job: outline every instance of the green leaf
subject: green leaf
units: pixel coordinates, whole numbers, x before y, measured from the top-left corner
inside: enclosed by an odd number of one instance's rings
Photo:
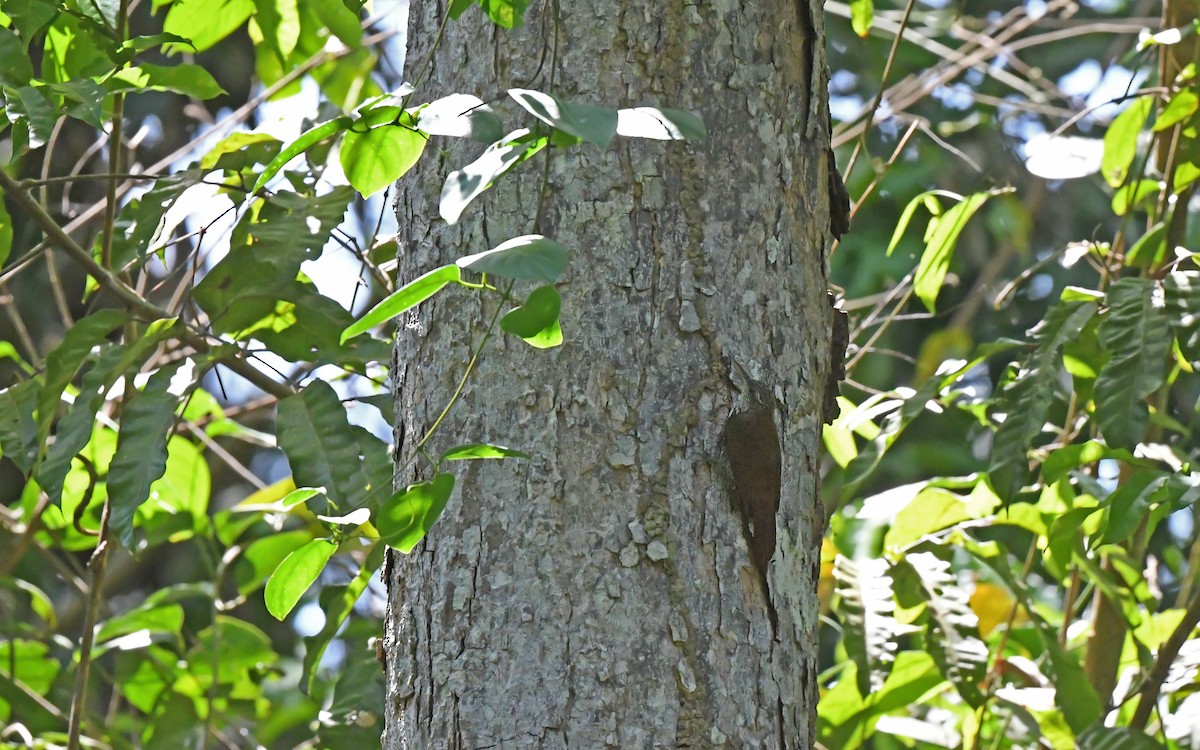
[[[466,94],[453,94],[431,102],[421,108],[417,116],[416,128],[421,131],[430,135],[453,137],[465,137],[483,143],[492,143],[502,137],[502,122],[482,100],[475,96]]]
[[[1076,337],[1099,308],[1094,302],[1059,302],[1047,312],[1045,319],[1027,333],[1037,344],[1035,351],[1021,364],[1021,370],[998,400],[998,406],[1006,414],[993,439],[989,476],[996,493],[1005,501],[1010,501],[1024,483],[1029,471],[1027,454],[1036,437],[1041,433],[1054,398],[1061,352],[1065,344]]]
[[[319,124],[311,128],[281,150],[277,156],[267,165],[259,176],[251,190],[251,194],[256,194],[281,170],[293,159],[299,156],[316,144],[338,134],[349,127],[353,122],[351,118],[343,116]]]
[[[1200,108],[1200,97],[1193,88],[1184,88],[1175,93],[1167,104],[1159,114],[1151,132],[1159,132],[1178,124],[1194,115]]]
[[[521,451],[497,445],[482,443],[474,443],[455,446],[444,452],[438,459],[439,463],[443,461],[449,461],[483,459],[498,459],[513,458],[530,459],[529,455]]]
[[[174,423],[176,409],[182,399],[182,393],[171,393],[168,388],[181,363],[159,369],[151,375],[144,389],[128,398],[122,418],[117,451],[110,466],[107,482],[110,505],[110,525],[123,546],[130,550],[134,548],[133,521],[136,510],[149,497],[151,484],[163,475],[166,468],[168,435]]]
[[[291,552],[277,567],[267,582],[264,597],[268,611],[278,620],[283,620],[292,610],[313,583],[318,578],[337,549],[337,545],[327,539],[314,539]]]
[[[254,332],[261,321],[280,312],[278,302],[283,301],[295,303],[316,292],[313,284],[296,281],[302,262],[319,257],[335,228],[341,223],[353,194],[353,188],[342,186],[322,196],[279,192],[269,200],[261,200],[245,213],[232,232],[230,252],[195,286],[194,299],[209,316],[214,333]],[[331,331],[330,340],[335,340],[336,331]]]
[[[369,584],[383,564],[387,548],[385,544],[375,543],[366,553],[365,560],[357,574],[348,584],[323,587],[317,600],[325,617],[325,624],[318,634],[304,639],[306,648],[303,666],[307,691],[312,696],[320,663],[328,645],[342,632],[344,624]]]
[[[255,21],[261,29],[268,45],[275,53],[278,60],[286,64],[287,58],[296,48],[301,32],[301,20],[297,0],[258,0]]]
[[[497,25],[503,28],[510,29],[523,25],[523,15],[529,3],[529,0],[478,0],[490,19]]]
[[[880,558],[866,558],[855,562],[839,554],[835,559],[833,573],[838,597],[835,601],[835,608],[843,624],[843,645],[857,666],[856,673],[860,695],[867,696],[880,690],[889,675],[898,650],[898,639],[912,629],[896,621],[891,579],[886,561]]]
[[[529,89],[511,89],[507,92],[521,106],[542,121],[559,130],[606,149],[617,131],[618,114],[615,109],[587,104],[564,102],[551,95]]]
[[[508,312],[501,320],[500,325],[503,330],[520,337],[532,346],[540,349],[551,348],[561,345],[563,338],[559,322],[559,314],[561,307],[561,298],[554,287],[547,285],[534,290],[523,305]]]
[[[485,273],[513,279],[552,282],[564,273],[569,263],[569,253],[562,245],[541,235],[526,235],[508,240],[493,249],[459,259],[456,263],[461,268],[478,273]]]
[[[1075,746],[1076,750],[1165,750],[1166,746],[1138,729],[1124,726],[1118,727],[1111,727],[1100,725],[1092,725],[1078,736]]]
[[[242,554],[232,567],[233,578],[239,594],[244,596],[258,589],[279,566],[285,558],[302,545],[313,541],[313,534],[310,530],[300,529],[276,533],[256,540],[247,545]]]
[[[385,298],[341,333],[340,341],[343,343],[395,317],[427,300],[443,288],[446,284],[459,281],[461,277],[461,271],[458,265],[450,264],[435,269],[410,282]]]
[[[172,43],[180,43],[190,45],[187,39],[175,34],[162,33],[151,35],[137,36],[123,41],[114,51],[113,58],[114,62],[126,63],[132,61],[138,53]]]
[[[11,251],[13,235],[13,224],[4,201],[0,198],[0,267],[2,267],[7,260]]]
[[[479,4],[479,0],[452,0],[448,12],[449,19],[456,20],[469,8],[475,5]]]
[[[927,243],[916,270],[913,283],[916,296],[921,299],[930,313],[934,312],[936,299],[946,275],[959,235],[972,215],[992,196],[1010,190],[976,193],[966,197],[943,214],[931,220]]]
[[[414,484],[395,494],[380,506],[375,525],[379,532],[381,541],[405,554],[410,553],[423,538],[442,513],[454,488],[455,478],[453,474],[439,473],[433,480]]]
[[[1102,715],[1103,705],[1095,689],[1091,684],[1088,676],[1073,653],[1063,650],[1052,634],[1041,632],[1044,647],[1050,658],[1050,671],[1053,677],[1052,683],[1055,687],[1055,702],[1072,731],[1079,733],[1092,724]]]
[[[868,35],[873,22],[874,14],[873,0],[852,0],[849,4],[852,29],[859,37],[864,38]]]
[[[172,44],[163,47],[166,54],[194,51],[199,52],[209,49],[245,23],[255,11],[255,0],[174,0],[163,22],[163,31],[191,40],[192,45]]]
[[[148,64],[120,69],[109,79],[107,88],[110,92],[129,91],[171,91],[202,100],[211,99],[226,93],[207,70],[197,65],[191,64],[181,64],[173,66],[164,66]]]
[[[979,638],[977,618],[968,603],[968,595],[950,572],[950,564],[929,552],[908,554],[901,566],[910,566],[917,576],[917,582],[929,616],[925,645],[945,677],[954,685],[958,692],[969,705],[979,707],[985,699],[979,689],[987,672],[988,648]]]
[[[451,172],[443,186],[439,204],[439,212],[442,218],[450,224],[456,223],[467,206],[475,199],[494,184],[496,179],[539,152],[549,142],[546,137],[532,135],[530,130],[522,129],[513,132],[491,144],[477,159],[460,170]]]
[[[345,409],[333,389],[324,381],[314,380],[302,391],[281,401],[278,408],[276,431],[280,447],[288,459],[297,486],[325,487],[336,510],[344,512],[360,507],[391,488],[392,470],[385,444],[363,428],[348,424]]]
[[[1177,269],[1171,271],[1163,280],[1166,312],[1180,350],[1187,359],[1192,362],[1200,361],[1200,317],[1196,313],[1200,308],[1200,271],[1181,271]]]
[[[1103,459],[1113,459],[1135,465],[1152,466],[1152,462],[1136,458],[1131,452],[1117,448],[1112,448],[1099,441],[1090,440],[1083,443],[1066,446],[1052,451],[1046,458],[1041,467],[1041,472],[1045,483],[1051,484],[1066,476],[1069,471],[1086,465],[1094,464]]]
[[[22,41],[10,28],[0,28],[0,82],[8,86],[17,87],[25,86],[33,78],[33,67],[29,56]]]
[[[107,336],[128,321],[128,317],[123,311],[115,309],[105,309],[81,319],[67,331],[59,345],[47,356],[44,383],[39,393],[37,405],[38,421],[38,445],[46,448],[52,425],[57,415],[58,404],[65,389],[94,347],[106,341]]]
[[[24,475],[28,475],[36,460],[38,452],[37,425],[35,414],[39,386],[37,382],[31,379],[0,391],[0,455],[11,460]]]
[[[1144,437],[1148,424],[1149,415],[1146,397],[1157,390],[1163,381],[1167,355],[1171,345],[1171,335],[1165,310],[1155,302],[1156,284],[1155,280],[1127,277],[1117,281],[1108,289],[1107,298],[1110,309],[1107,317],[1100,327],[1100,337],[1112,355],[1097,377],[1095,384],[1095,418],[1108,445],[1132,449]]]
[[[1160,265],[1166,254],[1167,249],[1165,242],[1166,233],[1164,222],[1157,222],[1130,247],[1125,256],[1125,262],[1126,266],[1142,268],[1151,268]]]
[[[1131,181],[1118,188],[1114,193],[1111,205],[1114,213],[1119,216],[1125,216],[1132,210],[1156,198],[1164,186],[1158,180],[1143,179]]]
[[[133,609],[109,619],[99,625],[95,635],[95,642],[100,646],[116,639],[142,631],[155,635],[164,636],[158,639],[178,643],[184,622],[184,608],[178,604],[172,603],[163,604],[157,602],[151,603],[147,602]]]
[[[1000,504],[1000,500],[987,487],[986,483],[978,483],[970,495],[962,496],[941,487],[931,486],[920,490],[912,500],[898,511],[884,538],[884,546],[889,549],[901,549],[934,532],[942,530],[963,522],[983,518],[989,514]]]
[[[208,506],[211,490],[211,478],[206,460],[198,446],[180,435],[172,435],[168,441],[165,473],[150,486],[149,495],[152,500],[139,506],[135,518],[135,525],[143,529],[147,546],[153,547],[166,542],[178,542],[206,532],[209,523]]]
[[[637,107],[618,110],[616,133],[624,137],[635,137],[654,140],[685,140],[701,142],[707,140],[707,133],[703,121],[695,114],[679,110],[650,107]]]
[[[58,118],[58,114],[54,106],[47,98],[43,89],[30,86],[4,88],[7,116],[10,122],[23,124],[27,129],[28,148],[35,149],[45,145],[52,134],[54,126]]]
[[[426,134],[410,126],[411,117],[406,115],[399,124],[390,124],[359,131],[353,127],[346,131],[340,151],[340,161],[349,183],[365,197],[369,197],[389,186],[410,170],[416,164],[424,149],[428,138]]]
[[[230,333],[234,338],[243,339],[253,336],[275,353],[291,361],[303,361],[315,364],[337,364],[344,367],[374,361],[387,361],[390,357],[390,349],[385,343],[367,338],[346,345],[340,338],[341,332],[352,324],[352,316],[337,302],[315,292],[288,295],[290,299],[276,302],[274,311],[245,329]]]
[[[226,136],[208,151],[201,160],[200,166],[204,171],[216,168],[239,170],[271,160],[279,154],[281,144],[274,136],[264,133],[237,132]]]
[[[886,255],[890,256],[900,241],[917,209],[923,206],[929,207],[932,203],[936,205],[936,196],[940,193],[937,191],[928,191],[918,195],[909,201],[902,213],[896,225],[886,251]],[[940,214],[940,204],[938,210],[932,212],[935,217]]]
[[[1129,174],[1129,168],[1133,161],[1137,148],[1137,136],[1150,113],[1154,102],[1154,96],[1147,95],[1138,97],[1122,112],[1113,120],[1104,137],[1104,151],[1101,164],[1101,173],[1110,186],[1118,187],[1124,183]]]

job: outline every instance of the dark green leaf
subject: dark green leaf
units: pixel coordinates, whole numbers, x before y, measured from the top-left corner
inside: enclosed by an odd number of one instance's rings
[[[324,381],[314,380],[302,391],[281,401],[278,408],[277,433],[280,446],[287,457],[297,486],[325,487],[336,511],[345,512],[368,504],[371,498],[379,497],[391,487],[392,471],[386,445],[361,427],[349,425],[344,408],[333,389]]]
[[[337,550],[337,545],[327,539],[314,539],[291,552],[278,566],[267,582],[264,597],[268,611],[277,619],[283,620],[292,610],[312,584],[321,574],[329,560]]]
[[[110,526],[115,532],[122,545],[129,549],[134,547],[133,522],[136,509],[149,497],[151,484],[164,474],[167,458],[167,437],[174,423],[175,411],[182,399],[182,394],[168,391],[172,378],[180,367],[176,365],[161,368],[152,375],[143,390],[128,399],[122,418],[117,452],[110,466],[107,483],[110,503]]]
[[[13,224],[4,201],[0,199],[0,267],[2,267],[7,260],[11,251],[13,235]]]
[[[25,86],[33,78],[33,67],[28,54],[22,41],[10,28],[0,28],[0,82],[8,86],[17,87]]]
[[[439,461],[447,461],[481,459],[494,459],[515,458],[530,459],[529,454],[502,446],[483,443],[475,443],[456,446],[446,451],[440,456]]]
[[[465,10],[475,5],[479,4],[479,0],[452,0],[448,12],[449,17],[454,20],[457,20]]]
[[[993,488],[1004,501],[1009,501],[1025,482],[1028,474],[1028,450],[1042,430],[1055,396],[1054,390],[1063,346],[1077,335],[1097,311],[1098,306],[1091,302],[1059,303],[1049,310],[1044,320],[1028,332],[1037,345],[1035,350],[1022,364],[1022,370],[1001,396],[998,403],[1006,416],[994,435],[989,473]]]
[[[67,415],[59,423],[55,439],[36,473],[38,483],[54,503],[58,502],[62,492],[62,484],[74,458],[87,444],[93,433],[93,423],[106,393],[119,377],[132,374],[172,329],[175,319],[164,319],[151,324],[139,339],[123,346],[105,344],[93,368],[84,376],[79,394]]]
[[[389,295],[342,332],[340,338],[341,344],[383,323],[420,304],[441,290],[446,284],[459,281],[461,277],[461,271],[458,265],[450,264],[435,269],[412,281]]]
[[[1095,381],[1095,418],[1108,444],[1115,447],[1133,448],[1144,437],[1148,423],[1148,407],[1145,399],[1162,385],[1171,338],[1166,312],[1155,302],[1156,284],[1154,280],[1129,277],[1117,281],[1108,289],[1109,314],[1099,329],[1101,338],[1112,355]]]
[[[562,245],[541,235],[526,235],[511,239],[490,250],[462,258],[456,262],[459,267],[478,273],[484,273],[515,279],[548,282],[553,282],[566,271],[569,261],[569,253]]]
[[[455,484],[455,475],[440,472],[433,480],[414,484],[392,496],[380,507],[375,525],[379,532],[381,541],[407,555],[422,540],[444,510]]]
[[[475,199],[494,184],[496,179],[539,152],[548,142],[547,138],[534,136],[527,128],[512,132],[492,144],[472,163],[461,169],[450,173],[443,187],[439,205],[439,212],[443,219],[451,224],[456,223],[467,206]]]
[[[607,147],[617,132],[618,115],[615,109],[587,104],[564,102],[551,95],[529,89],[510,89],[508,93],[521,106],[542,121],[557,129],[603,148]]]
[[[34,149],[42,147],[51,136],[58,114],[53,104],[46,96],[43,88],[35,88],[30,85],[4,89],[7,107],[7,115],[11,121],[23,123],[28,129],[28,147]]]
[[[247,211],[233,231],[230,251],[204,278],[195,288],[194,298],[208,314],[214,331],[218,333],[253,332],[260,321],[278,312],[279,301],[295,302],[314,292],[312,285],[296,281],[302,262],[319,256],[334,229],[340,224],[354,192],[351,188],[343,186],[321,196],[279,193],[261,204],[256,211]]]
[[[38,383],[34,380],[26,380],[16,385],[0,391],[0,455],[11,460],[23,474],[28,475],[36,461],[38,449],[37,423],[35,419],[35,411],[38,394]]]
[[[1161,222],[1157,222],[1129,248],[1125,256],[1125,264],[1130,267],[1147,268],[1152,268],[1160,265],[1166,254],[1165,233],[1165,225]]]
[[[560,346],[563,340],[559,322],[559,314],[561,307],[561,299],[556,289],[552,286],[547,285],[534,290],[523,305],[507,313],[500,321],[501,329],[520,337],[535,348],[545,349]]]
[[[114,62],[131,62],[137,54],[148,49],[154,49],[173,42],[187,44],[187,39],[175,34],[162,33],[153,35],[137,36],[120,43],[114,53]]]
[[[1200,308],[1200,272],[1173,270],[1163,279],[1166,313],[1180,350],[1190,362],[1200,361],[1200,315],[1196,315]]]
[[[93,348],[106,341],[107,336],[127,322],[128,318],[124,311],[106,308],[80,320],[66,332],[60,344],[47,356],[44,382],[39,394],[37,403],[38,423],[38,445],[46,446],[53,422],[56,417],[58,404],[64,391]]]

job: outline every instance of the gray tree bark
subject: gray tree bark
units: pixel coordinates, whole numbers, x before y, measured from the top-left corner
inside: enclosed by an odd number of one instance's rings
[[[606,151],[589,145],[553,155],[540,228],[575,253],[562,292],[565,346],[542,352],[509,335],[494,340],[432,446],[487,440],[528,451],[534,460],[457,463],[458,486],[441,520],[411,555],[392,555],[385,574],[391,595],[387,621],[388,703],[384,748],[811,748],[816,702],[817,581],[823,514],[818,496],[821,407],[831,348],[824,256],[829,243],[827,96],[820,0],[678,3],[655,0],[552,1],[531,7],[522,30],[495,29],[476,8],[448,25],[416,100],[463,92],[501,100],[510,86],[544,90],[566,100],[617,106],[655,105],[698,111],[710,132],[706,143],[664,143],[617,138]],[[451,145],[397,187],[401,281],[530,231],[544,166],[540,158],[504,178],[452,228],[437,219],[437,198],[446,173],[475,157],[479,146]],[[396,352],[398,454],[406,457],[449,399],[496,302],[450,288],[402,322]],[[739,363],[779,399],[782,487],[767,601],[733,502],[722,434],[735,397],[727,362]],[[410,10],[410,78],[429,57],[447,3],[419,2]],[[402,471],[401,483],[430,478],[418,461]]]

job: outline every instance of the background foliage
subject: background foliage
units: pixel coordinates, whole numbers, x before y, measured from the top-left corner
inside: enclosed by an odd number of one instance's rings
[[[561,344],[559,286],[570,251],[539,234],[533,205],[529,233],[399,284],[388,275],[395,248],[385,189],[443,137],[474,139],[480,157],[448,175],[439,212],[452,223],[511,168],[536,169],[568,148],[604,148],[617,135],[673,140],[705,137],[697,117],[666,109],[613,109],[555,100],[548,77],[485,103],[467,92],[432,101],[420,89],[420,60],[408,87],[400,79],[402,13],[349,0],[156,1],[149,3],[6,0],[0,7],[0,83],[7,115],[0,237],[0,721],[4,743],[209,746],[377,743],[384,690],[373,648],[383,595],[374,579],[386,545],[411,550],[451,495],[456,460],[521,459],[520,451],[445,435],[398,458],[425,463],[429,480],[393,493],[389,442],[388,346],[379,326],[436,293],[483,294],[491,311],[470,342],[477,357],[492,336],[514,335],[539,348]],[[826,431],[828,531],[820,741],[826,747],[1200,747],[1196,513],[1197,283],[1194,183],[1199,175],[1196,3],[1049,0],[886,3],[827,3],[835,143],[856,208],[854,226],[830,258],[855,328],[841,418]],[[520,23],[527,3],[454,1],[450,16],[484,12],[501,27]]]
[[[1195,506],[1200,476],[1194,472],[1197,395],[1195,337],[1197,126],[1197,19],[1195,3],[1058,2],[889,6],[859,2],[828,7],[845,21],[830,23],[835,111],[847,115],[834,128],[857,204],[854,227],[833,256],[833,278],[845,285],[855,333],[841,418],[825,433],[831,465],[823,492],[833,514],[826,544],[827,662],[820,713],[826,747],[1199,747],[1196,623],[1200,618]],[[855,64],[862,52],[887,64]]]

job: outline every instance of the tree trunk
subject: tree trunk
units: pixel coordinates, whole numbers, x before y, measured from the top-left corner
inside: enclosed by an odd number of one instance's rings
[[[531,7],[521,30],[495,29],[475,7],[450,24],[416,95],[418,102],[461,91],[501,101],[507,87],[535,88],[569,101],[618,106],[656,105],[701,113],[710,134],[706,143],[667,143],[617,138],[606,151],[588,145],[553,154],[540,231],[574,251],[562,291],[564,347],[539,351],[508,335],[492,340],[457,405],[431,443],[438,451],[456,443],[491,441],[527,451],[534,459],[456,463],[457,488],[441,519],[411,555],[392,554],[385,576],[391,593],[387,623],[388,711],[384,748],[813,747],[816,694],[817,579],[823,515],[818,496],[821,411],[831,348],[824,256],[829,236],[827,93],[819,0],[684,4],[645,0],[555,1]],[[541,157],[503,178],[452,227],[437,219],[437,198],[446,173],[475,157],[479,146],[452,145],[400,183],[397,198],[401,281],[530,231],[543,171]],[[454,288],[444,292],[401,323],[396,352],[397,454],[408,457],[453,392],[497,302]],[[782,448],[782,479],[767,598],[747,540],[770,538],[744,530],[724,439],[741,367],[769,398]],[[427,59],[447,6],[443,2],[414,3],[409,30],[411,80]],[[401,483],[431,478],[423,461],[401,469]],[[759,446],[736,445],[743,455],[760,456]]]

